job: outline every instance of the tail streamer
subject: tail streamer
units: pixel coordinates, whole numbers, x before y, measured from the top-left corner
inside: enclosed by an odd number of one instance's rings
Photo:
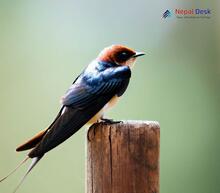
[[[22,184],[26,178],[27,176],[30,172],[40,160],[42,157],[43,156],[39,157],[34,157],[32,160],[31,164],[25,174],[22,178],[17,186],[14,190],[13,193],[15,193]]]
[[[1,179],[0,178],[0,182],[4,181],[6,179],[10,176],[16,171],[18,170],[16,169],[19,169],[29,158],[30,157],[26,157],[18,166],[7,175]]]

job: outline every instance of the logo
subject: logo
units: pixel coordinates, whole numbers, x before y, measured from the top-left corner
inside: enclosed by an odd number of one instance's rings
[[[171,15],[171,11],[167,10],[163,13],[162,19],[163,17],[164,19],[170,17],[171,17],[172,13]]]
[[[169,10],[168,9],[163,13],[162,18],[164,19],[168,18],[172,16],[176,17],[178,19],[190,19],[197,18],[195,19],[202,18],[202,19],[207,18],[207,19],[211,18],[212,12],[212,10],[208,8],[207,9],[195,8],[185,9],[179,8],[175,8],[177,9]]]

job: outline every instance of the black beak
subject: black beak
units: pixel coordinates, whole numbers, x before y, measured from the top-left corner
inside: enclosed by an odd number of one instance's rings
[[[134,56],[132,57],[134,58],[145,55],[145,53],[143,52],[136,52]]]

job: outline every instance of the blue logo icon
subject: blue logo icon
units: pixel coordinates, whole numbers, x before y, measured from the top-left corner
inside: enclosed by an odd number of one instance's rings
[[[170,17],[171,17],[172,14],[171,11],[167,10],[163,13],[162,19],[163,17],[164,19]]]

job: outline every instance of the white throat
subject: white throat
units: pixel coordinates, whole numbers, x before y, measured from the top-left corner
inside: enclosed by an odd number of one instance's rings
[[[125,63],[123,64],[128,66],[132,69],[133,68],[136,61],[136,58],[131,58],[125,62]]]

